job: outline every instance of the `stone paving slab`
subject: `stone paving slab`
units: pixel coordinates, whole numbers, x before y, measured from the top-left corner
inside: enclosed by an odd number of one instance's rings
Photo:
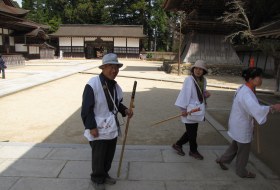
[[[22,178],[9,190],[88,190],[92,189],[93,190],[93,188],[90,184],[90,180],[80,179],[67,179],[39,178]]]
[[[106,189],[109,190],[166,190],[165,183],[161,181],[118,181],[118,182],[116,185],[112,186],[106,186]]]
[[[80,179],[78,178],[85,179],[90,179],[91,169],[91,161],[68,161],[59,176],[59,178],[75,179],[73,178]],[[128,171],[128,162],[123,162],[122,165],[120,176],[118,179],[122,180],[123,179],[127,179]],[[119,162],[114,162],[113,161],[111,170],[109,171],[109,175],[115,178],[117,178],[117,173]]]
[[[89,148],[55,148],[50,152],[46,158],[46,159],[55,160],[91,160],[91,149]]]
[[[81,179],[90,179],[91,169],[91,161],[68,161],[62,171],[59,175],[59,178],[76,179],[74,178]]]
[[[257,171],[261,174],[267,179],[276,180],[280,180],[280,177],[275,173],[267,166],[261,161],[251,154],[250,157],[249,163],[255,167]],[[280,184],[279,187],[280,189]]]
[[[57,177],[61,170],[64,166],[65,165],[65,161],[55,160],[50,160],[30,159],[19,159],[17,160],[7,160],[3,162],[0,166],[0,176],[14,176],[35,177],[53,177],[53,178]]]
[[[161,162],[163,158],[160,150],[124,150],[123,159],[123,161],[146,161],[157,162]],[[119,149],[117,149],[116,152],[114,159],[114,161],[119,161],[120,159],[121,150]]]
[[[279,178],[260,161],[252,155],[250,155],[250,160],[247,168],[257,174],[257,179],[253,180],[239,178],[235,173],[235,162],[229,165],[229,171],[223,171],[213,160],[225,150],[226,146],[200,146],[199,150],[204,155],[205,159],[201,161],[188,156],[180,156],[176,154],[170,146],[143,146],[127,145],[125,151],[123,163],[122,162],[121,174],[116,185],[112,186],[106,186],[106,190],[136,190],[149,189],[158,190],[196,189],[201,190],[208,189],[212,190],[216,189],[251,190],[276,190],[279,186],[280,182]],[[0,190],[34,190],[40,189],[51,190],[94,189],[90,182],[91,161],[87,159],[91,156],[89,145],[51,144],[39,144],[35,145],[26,143],[0,143],[2,147],[8,146],[13,147],[13,151],[16,151],[16,146],[20,149],[30,146],[30,151],[32,148],[40,148],[51,149],[50,153],[44,158],[24,159],[12,159],[2,158],[3,162],[0,165],[0,183]],[[111,169],[109,173],[112,177],[117,177],[118,161],[118,157],[121,150],[121,146],[117,146],[117,153]],[[76,156],[77,154],[89,154],[85,157]],[[183,150],[188,151],[187,146]]]
[[[223,172],[217,165],[213,163],[209,164],[205,164],[201,163],[200,164],[188,163],[158,163],[136,162],[132,162],[130,165],[129,180],[157,180],[161,181],[170,180],[203,180],[209,178],[216,180],[236,179],[240,178],[233,172]]]
[[[16,182],[19,178],[20,177],[0,177],[0,189],[3,190],[9,190]]]
[[[0,158],[10,158],[14,159],[19,158],[39,158],[37,159],[43,158],[53,149],[49,148],[44,148],[36,147],[24,146],[20,147],[10,146],[6,146],[0,149]]]
[[[171,149],[171,146],[170,149],[166,149],[162,151],[163,158],[164,162],[192,162],[195,160],[192,157],[188,156],[189,148],[185,147],[183,147],[183,149],[186,154],[186,156],[178,156],[178,155],[175,150]],[[203,155],[205,160],[207,159],[208,160],[213,161],[218,157],[213,150],[202,150],[204,149],[198,151]]]
[[[270,184],[263,181],[249,180],[251,179],[241,181],[229,180],[231,181],[212,180],[204,179],[203,181],[199,180],[187,181],[170,181],[166,182],[166,189],[169,190],[244,190],[242,189],[251,190],[257,189],[268,190],[274,190],[279,189],[273,185]]]

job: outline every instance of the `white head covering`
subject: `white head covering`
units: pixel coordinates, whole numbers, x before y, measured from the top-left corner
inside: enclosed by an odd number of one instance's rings
[[[101,69],[103,65],[110,64],[115,64],[119,66],[119,68],[123,66],[123,64],[118,62],[118,60],[117,55],[113,53],[109,53],[109,54],[104,55],[102,61],[102,65],[99,66],[100,70]]]
[[[194,67],[200,68],[204,70],[206,75],[207,72],[208,74],[208,70],[206,66],[206,62],[203,60],[197,60],[194,65],[191,66],[191,71],[192,71]]]

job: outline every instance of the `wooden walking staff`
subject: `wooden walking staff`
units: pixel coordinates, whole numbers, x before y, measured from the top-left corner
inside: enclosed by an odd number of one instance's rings
[[[181,114],[177,115],[176,115],[163,120],[153,123],[151,126],[154,126],[167,121],[177,118],[183,115]],[[200,111],[200,108],[196,108],[194,109],[187,113],[189,114]]]
[[[260,145],[260,136],[259,127],[257,124],[256,128],[257,142],[257,151],[260,155],[261,152]]]
[[[167,121],[177,118],[183,115],[181,114],[177,115],[176,115],[163,120],[153,123],[151,126],[154,126]]]
[[[117,174],[117,178],[118,177],[120,176],[120,172],[122,163],[123,155],[126,141],[128,130],[130,119],[128,116],[127,119],[125,130],[124,139],[123,141],[121,153],[119,163]],[[134,84],[131,98],[130,105],[129,109],[132,110],[134,107],[134,100],[136,91],[137,81],[134,81]]]

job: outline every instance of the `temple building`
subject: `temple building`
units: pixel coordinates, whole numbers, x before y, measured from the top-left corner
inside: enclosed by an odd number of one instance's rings
[[[0,0],[0,52],[8,65],[23,64],[25,59],[51,58],[53,58],[55,48],[47,44],[46,41],[49,38],[46,32],[49,28],[49,26],[44,25],[33,22],[26,19],[25,18],[29,11],[24,9],[19,8],[12,0]]]
[[[50,35],[52,39],[57,37],[58,41],[58,47],[60,56],[67,57],[92,58],[99,58],[103,56],[103,54],[110,53],[112,52],[123,58],[139,58],[140,53],[142,46],[142,39],[146,37],[143,33],[143,26],[139,25],[103,25],[81,24],[62,24],[56,32]]]
[[[199,1],[187,0],[165,0],[163,4],[163,8],[167,11],[171,11],[176,12],[180,11],[185,13],[185,18],[182,18],[181,29],[183,35],[182,39],[181,52],[181,60],[186,63],[192,63],[196,61],[194,60],[201,59],[206,60],[210,64],[240,64],[240,60],[234,49],[230,43],[225,41],[224,40],[226,34],[230,33],[236,26],[224,23],[216,18],[221,17],[225,9],[225,0],[203,0]]]

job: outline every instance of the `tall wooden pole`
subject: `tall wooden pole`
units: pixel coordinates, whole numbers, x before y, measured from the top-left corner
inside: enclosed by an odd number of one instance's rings
[[[120,175],[121,168],[122,162],[124,151],[126,141],[128,130],[130,119],[130,117],[127,117],[127,120],[125,130],[124,139],[123,141],[121,153],[119,163],[117,174],[117,177],[121,176]],[[134,100],[136,91],[137,81],[134,81],[134,84],[131,98],[130,105],[129,109],[132,110],[134,107]]]
[[[179,41],[179,49],[178,64],[178,75],[180,76],[181,75],[181,71],[180,67],[181,63],[181,42],[182,44],[181,40],[182,36],[181,35],[181,14],[180,16],[179,20],[180,18],[179,22],[180,26]]]

